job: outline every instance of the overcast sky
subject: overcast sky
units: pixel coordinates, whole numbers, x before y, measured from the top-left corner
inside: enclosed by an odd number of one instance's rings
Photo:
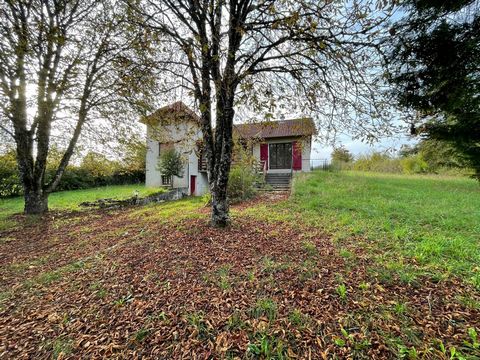
[[[356,157],[359,155],[366,154],[376,151],[390,151],[399,150],[402,145],[407,144],[411,145],[415,144],[417,140],[413,139],[406,134],[404,135],[400,134],[395,136],[383,138],[380,141],[370,145],[362,142],[358,140],[354,140],[350,137],[346,135],[339,137],[338,145],[342,145],[346,148]],[[323,159],[330,160],[330,155],[334,147],[323,144],[318,141],[314,141],[311,156],[312,160]]]

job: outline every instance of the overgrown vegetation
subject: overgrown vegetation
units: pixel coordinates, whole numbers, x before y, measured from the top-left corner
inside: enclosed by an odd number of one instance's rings
[[[257,187],[262,185],[262,178],[261,174],[257,173],[258,167],[257,161],[251,152],[247,150],[251,145],[249,144],[241,144],[236,138],[234,149],[234,156],[233,154],[234,161],[229,176],[228,189],[227,193],[228,193],[229,202],[234,203],[253,198],[257,192]]]
[[[459,175],[470,176],[474,175],[474,170],[469,168],[467,163],[463,159],[456,149],[448,143],[435,140],[423,140],[414,146],[403,146],[397,155],[386,152],[375,151],[369,154],[360,155],[355,158],[345,148],[336,148],[332,154],[332,160],[331,167],[335,170],[351,170],[375,172],[405,174],[409,175],[414,174],[428,174]]]
[[[480,82],[478,74],[480,63],[480,21],[479,2],[475,0],[440,1],[436,0],[408,0],[401,3],[404,16],[391,30],[396,35],[390,50],[387,76],[393,86],[391,91],[396,97],[401,106],[417,114],[411,125],[411,133],[442,142],[455,149],[458,154],[474,171],[473,175],[480,181],[480,96]]]

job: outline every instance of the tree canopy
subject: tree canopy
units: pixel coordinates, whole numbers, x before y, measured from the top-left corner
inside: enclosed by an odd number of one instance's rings
[[[331,156],[332,162],[343,162],[347,163],[351,162],[355,159],[354,158],[350,151],[343,146],[340,146],[333,149]]]
[[[407,1],[405,10],[407,14],[406,18],[397,24],[398,31],[397,36],[398,40],[390,54],[389,75],[394,88],[394,92],[401,106],[415,110],[417,116],[412,122],[412,133],[428,139],[450,143],[475,171],[475,175],[480,181],[480,99],[478,95],[480,91],[480,14],[478,1],[470,0],[448,1],[424,0],[420,1]]]
[[[125,18],[125,8],[119,0],[0,0],[0,129],[15,143],[16,157],[25,197],[25,213],[42,213],[48,209],[48,194],[55,190],[59,183],[82,133],[89,130],[94,134],[95,120],[103,118],[114,118],[126,110],[118,104],[129,96],[123,90],[127,84],[130,89],[135,74],[142,73],[136,65],[126,61],[130,53],[137,49],[138,39],[137,33],[128,27]],[[46,179],[47,156],[53,143],[62,145],[64,150],[53,177]],[[110,127],[109,132],[113,132],[116,127]]]

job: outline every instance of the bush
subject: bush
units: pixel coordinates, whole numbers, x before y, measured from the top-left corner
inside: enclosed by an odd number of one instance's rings
[[[468,176],[472,174],[473,170],[461,166],[461,163],[455,161],[453,156],[449,159],[442,159],[433,155],[434,151],[430,148],[428,152],[424,151],[418,151],[414,148],[403,148],[400,153],[400,157],[392,157],[385,153],[375,152],[371,154],[360,156],[353,164],[353,170],[364,171],[393,173],[406,174],[436,174],[462,176]],[[440,147],[438,151],[445,155],[448,152]],[[337,169],[348,169],[348,167],[337,167]],[[332,161],[332,166],[336,165]]]
[[[335,171],[350,170],[354,167],[354,163],[352,162],[348,162],[337,160],[332,160],[327,170]]]
[[[22,193],[22,188],[17,167],[15,151],[10,149],[8,152],[0,156],[0,197],[17,196]]]
[[[8,176],[0,178],[0,197],[8,197],[22,195],[23,191],[19,177],[17,173]]]
[[[258,166],[252,153],[247,150],[250,146],[250,144],[242,144],[236,139],[234,145],[234,154],[233,165],[230,171],[227,193],[230,202],[233,203],[253,198],[256,194],[258,185],[262,183],[262,176],[255,171]]]
[[[425,173],[429,172],[429,168],[428,164],[424,161],[421,155],[417,154],[412,156],[406,157],[400,160],[400,162],[402,169],[403,173],[408,174],[416,174]]]
[[[171,148],[161,152],[159,161],[158,165],[158,169],[163,176],[171,177],[170,178],[174,176],[179,177],[183,177],[184,165],[184,161],[180,153],[173,148]]]
[[[364,171],[380,172],[395,173],[402,173],[402,167],[400,163],[400,159],[390,157],[387,153],[374,152],[368,155],[361,155],[355,162],[353,166],[353,170]]]
[[[139,183],[145,182],[145,170],[133,164],[125,162],[113,161],[100,154],[94,153],[88,153],[79,166],[73,165],[69,165],[66,169],[58,186],[55,191],[83,189],[108,185],[121,185]],[[0,156],[0,197],[5,197],[18,196],[23,194],[23,189],[18,172],[14,150],[10,150]],[[54,175],[62,154],[57,149],[52,148],[49,155],[46,173],[46,181],[48,182]]]
[[[233,166],[230,172],[228,187],[228,195],[229,199],[232,203],[241,201],[253,198],[256,194],[256,184],[259,179],[259,177],[251,166],[248,166],[243,164],[239,164]]]
[[[332,152],[331,156],[332,162],[349,163],[353,162],[354,158],[352,154],[351,154],[349,150],[342,146],[338,147],[336,147]]]

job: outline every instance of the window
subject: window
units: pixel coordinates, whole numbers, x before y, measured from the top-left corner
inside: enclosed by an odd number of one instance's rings
[[[161,178],[162,181],[162,185],[172,185],[172,178],[173,177],[169,176],[162,175]]]
[[[274,144],[269,144],[269,160],[270,169],[290,169],[292,162],[292,143],[276,143]]]
[[[174,148],[174,143],[172,142],[163,143],[159,142],[158,145],[158,154],[159,156],[165,151],[168,149],[170,149]]]

